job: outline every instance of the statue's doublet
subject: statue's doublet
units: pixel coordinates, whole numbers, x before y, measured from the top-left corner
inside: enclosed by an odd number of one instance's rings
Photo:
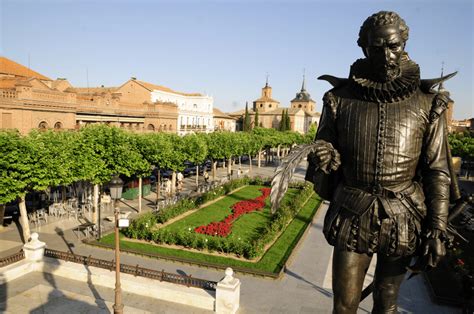
[[[329,243],[337,247],[368,254],[382,252],[387,255],[400,256],[413,254],[420,240],[421,224],[427,213],[423,190],[416,177],[421,167],[433,171],[447,172],[445,151],[443,147],[444,121],[432,123],[430,116],[435,95],[421,90],[419,82],[419,70],[415,64],[405,62],[406,76],[388,86],[382,88],[379,83],[365,82],[355,75],[325,94],[323,112],[316,138],[331,142],[341,155],[341,166],[338,170],[338,183],[331,199],[331,204],[325,219],[324,233]],[[357,61],[351,72],[357,73]]]

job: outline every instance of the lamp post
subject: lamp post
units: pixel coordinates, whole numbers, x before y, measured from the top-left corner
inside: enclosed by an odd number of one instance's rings
[[[120,270],[120,260],[119,237],[119,211],[118,202],[121,198],[123,185],[123,181],[118,176],[114,176],[110,182],[110,189],[111,197],[114,201],[115,223],[115,250],[116,272],[115,295],[115,304],[113,305],[114,313],[123,313],[123,306],[121,298]]]

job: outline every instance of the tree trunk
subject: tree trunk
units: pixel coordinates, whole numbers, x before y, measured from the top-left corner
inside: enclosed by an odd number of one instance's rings
[[[216,175],[217,161],[213,161],[212,166],[212,173],[213,181],[217,180],[216,179]]]
[[[66,186],[63,185],[62,188],[62,203],[65,203],[66,201]]]
[[[160,195],[160,189],[161,183],[160,185],[161,181],[160,183],[161,179],[160,176],[160,172],[159,169],[157,173],[156,188],[156,204],[157,206],[159,201]]]
[[[138,202],[138,212],[140,213],[142,209],[142,177],[139,177],[139,185],[138,189],[139,187]]]
[[[176,173],[174,170],[172,173],[171,190],[171,196],[174,196],[176,191]]]
[[[278,145],[277,150],[277,158],[280,159],[280,157],[281,145]]]
[[[259,169],[261,166],[261,150],[259,150],[258,153],[258,158],[257,165]]]
[[[97,223],[98,219],[97,220],[98,216],[99,205],[98,207],[99,201],[99,186],[100,185],[96,184],[94,185],[93,208],[93,214],[92,221],[95,225]]]
[[[18,198],[18,200],[20,213],[20,219],[22,228],[23,236],[25,243],[29,241],[30,237],[30,229],[28,220],[25,196]]]
[[[239,168],[241,168],[241,157],[240,155],[238,161],[239,159]]]
[[[0,231],[3,227],[4,218],[5,208],[5,204],[0,204]]]
[[[196,188],[200,187],[199,186],[199,167],[197,164],[196,169],[196,179],[195,177]]]
[[[231,156],[228,160],[228,166],[227,173],[229,177],[231,176],[232,168],[232,160]]]
[[[251,154],[247,155],[249,156],[249,175],[252,171],[252,156]]]

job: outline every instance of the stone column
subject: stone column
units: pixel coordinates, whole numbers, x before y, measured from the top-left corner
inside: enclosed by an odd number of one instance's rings
[[[239,307],[240,299],[240,280],[233,277],[233,272],[232,268],[227,268],[225,271],[225,277],[221,281],[217,283],[216,294],[215,308],[215,312],[219,314],[236,313]]]
[[[45,243],[38,240],[39,235],[36,232],[31,234],[31,240],[24,245],[23,249],[25,253],[25,259],[31,262],[38,262],[42,260],[44,255],[44,250],[46,245]]]

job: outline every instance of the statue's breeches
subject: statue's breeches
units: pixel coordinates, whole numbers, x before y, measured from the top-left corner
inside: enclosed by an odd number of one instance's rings
[[[328,243],[339,249],[369,254],[380,253],[389,256],[407,256],[412,255],[420,244],[421,222],[426,215],[423,192],[417,183],[413,183],[411,186],[401,192],[392,192],[388,190],[384,190],[378,195],[354,188],[340,185],[336,191],[335,200],[330,206],[326,215],[324,225],[324,233]]]

